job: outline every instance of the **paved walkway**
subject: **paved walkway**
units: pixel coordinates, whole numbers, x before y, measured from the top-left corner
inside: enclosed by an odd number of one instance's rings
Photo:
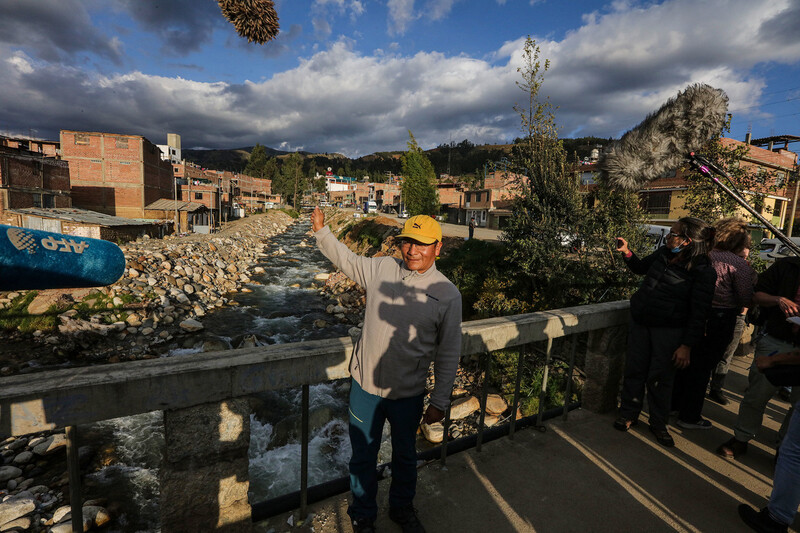
[[[517,433],[513,441],[505,438],[485,444],[481,453],[471,450],[449,457],[445,467],[438,460],[421,468],[416,503],[421,519],[430,533],[447,532],[505,533],[530,532],[666,532],[671,531],[736,533],[749,531],[738,518],[736,506],[743,502],[762,508],[771,490],[773,446],[778,427],[789,405],[776,397],[768,407],[763,431],[740,462],[719,458],[713,450],[730,436],[738,405],[747,383],[746,374],[751,358],[736,358],[727,384],[729,397],[736,401],[724,407],[707,400],[704,413],[715,425],[710,431],[672,429],[677,447],[667,450],[656,443],[647,428],[646,419],[627,434],[612,429],[613,414],[599,415],[580,410],[570,413],[568,421],[559,419],[548,422],[546,433],[527,428]],[[257,524],[256,532],[311,531],[318,533],[347,533],[351,531],[346,513],[346,494],[310,506],[313,516],[302,526],[289,527],[287,514]],[[386,518],[387,481],[381,481],[379,499],[382,506],[377,526],[380,532],[400,532],[399,528]]]

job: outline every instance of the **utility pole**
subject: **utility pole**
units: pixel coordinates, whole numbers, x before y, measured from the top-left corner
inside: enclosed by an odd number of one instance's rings
[[[297,198],[298,186],[299,174],[298,163],[296,159],[295,162],[295,185],[294,189],[293,208],[296,212],[297,208]]]
[[[173,174],[174,190],[174,202],[175,216],[175,226],[174,230],[176,234],[179,233],[179,219],[178,212],[177,189],[177,179]],[[184,173],[185,171],[185,159],[184,161]]]
[[[791,214],[788,225],[787,234],[788,237],[791,237],[793,232],[793,226],[797,208],[798,194],[800,187],[800,175],[797,173],[795,173],[795,189],[793,198]]]

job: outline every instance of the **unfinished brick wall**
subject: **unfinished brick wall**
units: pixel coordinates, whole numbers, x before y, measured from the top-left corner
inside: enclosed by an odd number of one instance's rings
[[[63,158],[69,162],[72,180],[73,206],[123,217],[144,218],[144,207],[160,198],[173,198],[173,172],[171,163],[161,160],[159,148],[142,136],[61,130],[61,143]]]
[[[4,190],[0,198],[0,210],[33,207],[71,207],[70,190],[70,179],[68,167],[66,162],[23,151],[23,152],[8,152],[0,153],[0,189]]]

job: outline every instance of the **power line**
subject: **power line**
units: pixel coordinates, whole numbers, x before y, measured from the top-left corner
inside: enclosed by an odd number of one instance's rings
[[[788,98],[784,100],[779,101],[760,104],[744,108],[742,108],[738,111],[744,111],[750,109],[763,107],[771,105],[779,104],[788,102],[796,100],[800,100],[800,96],[792,98]]]

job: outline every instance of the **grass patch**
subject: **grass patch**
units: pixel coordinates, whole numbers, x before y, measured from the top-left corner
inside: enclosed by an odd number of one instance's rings
[[[282,208],[279,210],[290,216],[291,218],[296,219],[300,217],[300,213],[297,211],[291,208]]]
[[[58,315],[64,311],[54,304],[44,313],[40,315],[32,315],[27,312],[27,308],[38,294],[38,291],[29,291],[12,300],[11,305],[0,311],[0,329],[7,330],[17,330],[24,333],[30,333],[37,330],[48,331],[54,330],[58,324]]]

